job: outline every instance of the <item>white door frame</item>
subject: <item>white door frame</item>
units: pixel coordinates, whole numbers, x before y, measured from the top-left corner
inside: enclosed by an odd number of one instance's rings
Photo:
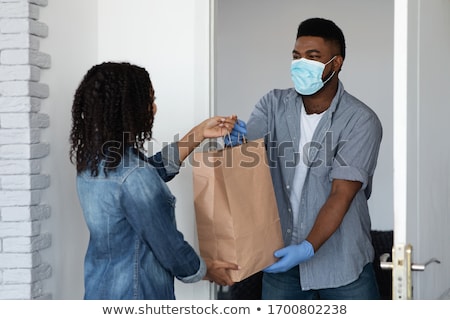
[[[407,89],[408,79],[408,74],[407,70],[408,62],[408,0],[395,0],[394,19],[394,63],[393,118],[393,144],[394,148],[393,153],[393,170],[394,196],[393,200],[394,208],[394,244],[402,243],[406,244],[407,224],[407,122],[407,118],[408,93]]]

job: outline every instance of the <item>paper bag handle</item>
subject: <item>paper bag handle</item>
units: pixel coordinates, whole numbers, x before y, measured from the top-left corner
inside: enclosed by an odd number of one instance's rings
[[[245,135],[244,134],[242,139],[243,143],[247,143],[248,141]],[[227,135],[230,141],[231,141],[231,135],[229,131],[227,134]],[[231,143],[229,146],[225,145],[226,148],[230,148],[232,147]],[[238,134],[238,140],[239,142],[240,133],[239,131]]]

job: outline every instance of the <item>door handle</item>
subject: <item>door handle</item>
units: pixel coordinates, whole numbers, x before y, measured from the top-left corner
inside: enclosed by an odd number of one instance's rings
[[[380,265],[381,269],[386,270],[392,270],[393,266],[392,262],[387,261],[390,256],[390,254],[389,253],[385,253],[380,256]],[[412,264],[411,266],[411,270],[414,271],[424,271],[429,264],[434,263],[440,264],[441,263],[438,259],[434,258],[432,258],[425,263],[423,264]]]
[[[391,270],[393,269],[393,265],[392,262],[389,262],[387,261],[390,256],[390,254],[389,253],[385,253],[380,256],[380,265],[381,269],[386,270]]]
[[[422,264],[412,264],[411,266],[411,270],[414,271],[424,271],[426,267],[427,266],[432,263],[436,263],[438,264],[442,263],[438,260],[439,259],[433,258],[429,260],[426,263]]]
[[[392,262],[387,261],[391,254],[385,253],[380,256],[380,268],[383,270],[391,270],[392,274],[392,296],[394,300],[409,300],[413,298],[412,271],[424,271],[429,264],[434,263],[440,263],[439,259],[433,258],[422,264],[412,264],[412,246],[409,244],[403,244],[401,243],[394,246],[392,250]]]

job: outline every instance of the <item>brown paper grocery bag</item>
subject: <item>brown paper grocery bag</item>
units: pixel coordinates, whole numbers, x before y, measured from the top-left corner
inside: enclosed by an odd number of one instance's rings
[[[217,259],[237,263],[242,269],[230,271],[233,281],[238,282],[260,271],[276,261],[273,255],[274,251],[283,247],[280,223],[276,202],[263,139],[258,139],[238,146],[217,151],[194,153],[193,168],[194,202],[200,251],[200,255],[205,258]]]

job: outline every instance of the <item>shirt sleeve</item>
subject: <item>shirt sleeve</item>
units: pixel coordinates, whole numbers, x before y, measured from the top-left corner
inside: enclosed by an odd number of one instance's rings
[[[270,98],[270,93],[261,98],[255,106],[251,114],[247,123],[247,140],[254,140],[265,137],[269,131],[268,122],[268,109]]]
[[[156,258],[162,266],[183,282],[195,282],[200,280],[206,275],[206,268],[204,262],[198,255],[190,244],[186,242],[183,235],[176,227],[174,211],[175,203],[175,198],[170,192],[167,186],[156,174],[153,169],[146,166],[135,169],[130,173],[122,184],[121,199],[121,204],[125,211],[126,218],[144,243],[149,246]]]
[[[338,143],[332,169],[330,175],[330,179],[342,179],[346,180],[359,181],[363,184],[361,189],[366,189],[366,196],[370,196],[371,183],[377,162],[378,155],[382,136],[382,126],[377,116],[372,112],[366,112],[343,131]]]
[[[145,160],[155,167],[160,177],[166,182],[172,180],[179,172],[180,166],[178,142],[174,142],[164,147],[161,151],[150,157]]]

